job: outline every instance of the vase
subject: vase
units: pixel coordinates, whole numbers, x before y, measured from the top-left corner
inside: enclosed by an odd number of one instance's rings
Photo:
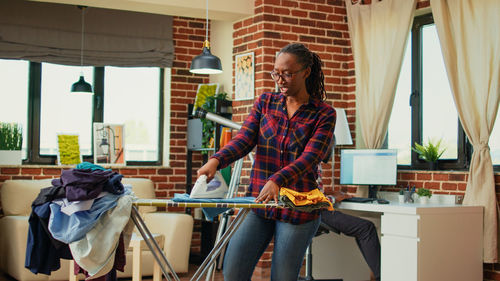
[[[22,163],[22,151],[20,150],[0,150],[0,165],[21,165]]]
[[[398,195],[399,204],[400,203],[404,203],[405,202],[404,195],[400,195],[402,194]]]
[[[419,203],[422,204],[426,204],[428,203],[428,199],[430,199],[426,196],[422,196],[420,197],[419,198]]]
[[[438,161],[433,161],[435,162],[428,162],[429,164],[429,170],[438,170]]]

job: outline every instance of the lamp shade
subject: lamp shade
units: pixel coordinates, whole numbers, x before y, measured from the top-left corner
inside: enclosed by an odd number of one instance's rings
[[[334,134],[335,138],[336,145],[352,145],[353,143],[345,111],[343,108],[335,108],[337,117],[336,122]]]
[[[202,53],[194,58],[191,63],[190,72],[197,74],[217,74],[222,73],[222,67],[221,62],[219,58],[211,54],[210,49],[204,45]]]
[[[84,79],[83,75],[81,75],[78,81],[73,84],[71,88],[71,92],[76,93],[85,93],[92,94],[92,86],[84,80]]]

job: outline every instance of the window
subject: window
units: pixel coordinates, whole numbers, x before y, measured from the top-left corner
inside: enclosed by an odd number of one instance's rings
[[[29,61],[15,60],[0,60],[0,100],[2,101],[0,104],[0,122],[19,123],[22,125],[23,131],[23,145],[22,149],[23,159],[27,158],[27,115],[28,93],[29,65]]]
[[[422,144],[431,140],[436,141],[441,140],[441,145],[446,149],[440,160],[440,167],[444,169],[464,169],[468,167],[470,146],[466,141],[466,137],[458,118],[446,72],[436,28],[433,21],[432,15],[425,15],[415,18],[410,37],[408,41],[396,92],[395,102],[389,123],[388,136],[388,147],[398,149],[398,165],[402,168],[408,168],[425,169],[427,166],[411,148],[415,142]]]
[[[130,165],[158,165],[162,163],[163,143],[163,87],[165,71],[157,67],[142,68],[98,67],[83,67],[0,59],[0,97],[4,102],[0,104],[0,121],[23,123],[24,139],[23,150],[25,151],[24,164],[56,164],[57,146],[56,137],[58,133],[71,134],[78,134],[80,147],[83,160],[93,162],[92,131],[92,122],[101,122],[125,125],[126,162]],[[70,93],[71,85],[78,80],[82,71],[85,80],[93,85],[94,95],[76,94]]]
[[[160,73],[159,68],[129,68],[105,67],[105,75],[104,122],[108,123],[125,124],[125,143],[126,149],[125,153],[126,161],[158,161],[159,153],[159,134],[160,118],[159,113],[160,103],[160,99],[158,94],[160,90]]]
[[[41,63],[41,87],[40,136],[40,155],[56,155],[58,146],[56,136],[62,134],[78,135],[80,150],[82,156],[92,156],[92,147],[91,143],[92,131],[92,95],[88,94],[70,94],[71,85],[78,80],[82,68],[78,66],[69,66],[46,63]],[[83,67],[83,74],[86,81],[93,81],[93,67]]]
[[[398,165],[411,165],[411,149],[409,145],[411,143],[411,126],[407,126],[411,123],[411,107],[409,106],[409,102],[411,91],[411,49],[407,45],[405,52],[401,71],[396,89],[395,98],[390,120],[389,119],[387,141],[388,147],[398,150],[397,157],[397,161]]]

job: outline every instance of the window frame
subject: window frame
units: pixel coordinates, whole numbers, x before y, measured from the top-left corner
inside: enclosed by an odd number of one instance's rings
[[[409,103],[411,110],[411,147],[416,142],[422,144],[423,110],[422,106],[423,102],[423,96],[422,92],[423,86],[423,51],[422,28],[427,25],[434,23],[433,14],[426,14],[415,17],[411,30],[411,92]],[[472,151],[471,145],[463,129],[459,118],[457,118],[457,131],[458,135],[457,152],[458,156],[456,160],[444,159],[439,161],[440,170],[467,170],[469,167]],[[429,169],[428,163],[424,160],[420,159],[415,151],[411,150],[411,165],[398,165],[398,169],[416,169],[425,170]]]
[[[29,66],[28,106],[27,151],[27,159],[23,160],[23,165],[57,165],[57,155],[40,155],[40,139],[41,105],[41,90],[42,70],[41,63],[30,61]],[[158,161],[126,161],[126,166],[158,166],[162,165],[163,159],[164,110],[163,108],[164,100],[165,78],[165,69],[160,67],[159,88],[159,113],[158,156]],[[94,92],[93,99],[92,118],[91,122],[103,122],[104,116],[104,67],[94,67],[94,79],[93,84]],[[89,162],[93,162],[93,142],[91,143],[92,155],[88,156],[82,156],[83,161]]]

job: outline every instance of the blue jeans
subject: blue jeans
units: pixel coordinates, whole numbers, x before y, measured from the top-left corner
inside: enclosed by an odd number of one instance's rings
[[[254,269],[261,256],[274,236],[274,248],[272,257],[271,274],[271,280],[278,281],[297,281],[304,257],[305,252],[316,232],[320,223],[320,218],[309,222],[298,225],[267,219],[260,217],[251,211],[244,220],[230,241],[225,254],[223,266],[224,281],[247,281],[251,280]]]

